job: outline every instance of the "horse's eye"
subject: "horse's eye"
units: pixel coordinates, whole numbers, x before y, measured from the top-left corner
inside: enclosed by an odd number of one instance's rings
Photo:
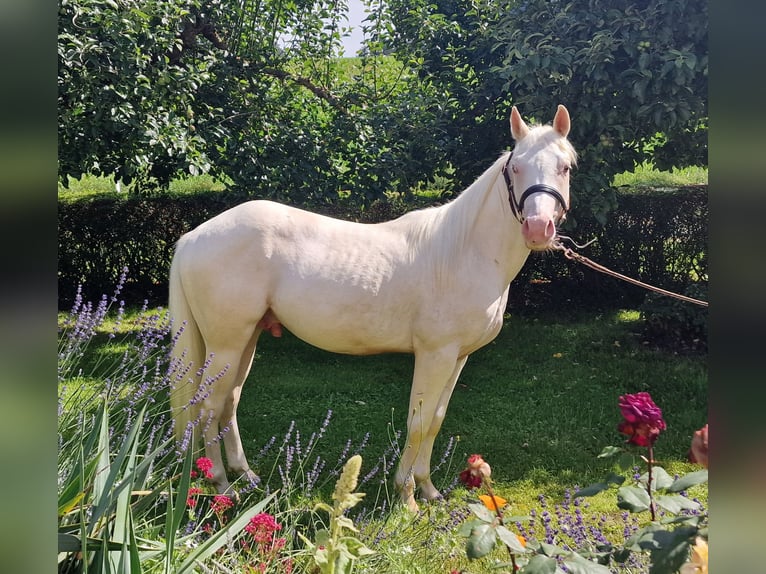
[[[512,165],[512,170],[514,174],[518,174],[518,167],[516,165]]]

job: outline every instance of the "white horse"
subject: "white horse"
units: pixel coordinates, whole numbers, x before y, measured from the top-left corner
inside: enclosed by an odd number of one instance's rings
[[[413,211],[395,220],[376,224],[361,224],[334,219],[264,200],[249,201],[225,211],[186,234],[177,242],[169,279],[169,312],[175,326],[182,326],[171,355],[179,375],[170,396],[177,436],[186,449],[190,437],[204,440],[206,456],[213,461],[213,481],[221,493],[230,489],[219,443],[222,436],[229,471],[254,478],[243,451],[236,414],[242,388],[250,370],[258,338],[264,329],[279,337],[283,325],[303,341],[332,352],[361,355],[390,352],[413,352],[415,359],[407,426],[407,438],[395,479],[404,504],[416,511],[415,486],[425,500],[441,496],[430,480],[430,461],[434,440],[442,424],[453,389],[469,355],[494,339],[501,329],[510,284],[532,251],[551,248],[557,225],[568,209],[570,172],[577,155],[567,139],[571,116],[560,104],[551,125],[528,127],[514,106],[510,121],[515,150],[504,154],[455,200],[442,206]]]

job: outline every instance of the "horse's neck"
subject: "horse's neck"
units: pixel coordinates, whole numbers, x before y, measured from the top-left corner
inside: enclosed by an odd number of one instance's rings
[[[524,243],[521,231],[521,225],[512,215],[508,199],[508,192],[501,170],[508,156],[503,156],[469,188],[447,208],[452,212],[445,214],[445,220],[453,218],[451,222],[445,221],[446,225],[461,226],[462,230],[459,241],[471,251],[466,256],[473,257],[478,256],[496,266],[502,283],[507,286],[520,269],[529,254],[529,250]]]

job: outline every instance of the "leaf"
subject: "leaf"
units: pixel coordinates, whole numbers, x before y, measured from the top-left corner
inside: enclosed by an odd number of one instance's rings
[[[611,571],[607,567],[589,560],[576,553],[572,553],[570,557],[564,559],[564,563],[567,567],[567,571],[571,574],[611,574]]]
[[[340,539],[345,545],[351,555],[356,558],[372,555],[376,553],[376,552],[365,546],[361,541],[356,538],[352,537],[344,537]]]
[[[60,500],[58,510],[58,516],[62,517],[70,512],[74,508],[78,505],[85,495],[85,492],[81,491],[74,496],[67,500],[61,503],[61,497]]]
[[[354,525],[353,521],[349,518],[345,516],[338,516],[334,519],[339,527],[348,529],[354,532],[358,532],[357,528]]]
[[[664,468],[657,466],[653,467],[652,480],[652,490],[667,489],[673,482],[673,480]],[[646,485],[648,481],[648,473],[644,473],[639,479],[639,482]]]
[[[682,510],[696,510],[700,508],[700,504],[681,495],[663,495],[655,498],[655,502],[664,509],[674,514],[678,514]]]
[[[698,484],[704,483],[708,481],[708,469],[704,469],[698,471],[692,472],[680,477],[671,484],[667,489],[670,492],[680,492]]]
[[[522,542],[519,536],[509,530],[503,526],[498,526],[496,530],[498,538],[512,551],[518,553],[522,553],[526,552],[525,546]]]
[[[605,480],[606,480],[607,483],[612,483],[617,485],[621,485],[626,479],[624,476],[616,474],[617,473],[610,473]]]
[[[466,553],[469,559],[477,559],[482,557],[489,553],[494,548],[496,541],[496,530],[491,524],[483,523],[476,526],[472,531],[471,535],[468,539],[466,545]]]
[[[495,518],[497,516],[482,504],[476,503],[471,503],[467,505],[471,511],[480,519],[485,522],[492,522]]]
[[[617,463],[620,468],[624,470],[632,469],[636,462],[635,457],[632,453],[627,452],[623,452],[619,457]]]
[[[480,524],[486,524],[486,522],[474,519],[469,521],[464,522],[459,528],[457,532],[459,536],[465,537],[469,537],[474,528]]]
[[[606,446],[602,451],[596,458],[606,458],[614,456],[624,451],[621,447],[613,446]]]
[[[592,484],[577,491],[574,495],[576,497],[586,497],[593,496],[609,488],[609,484],[602,482]]]
[[[676,572],[688,558],[690,545],[697,531],[695,527],[680,527],[673,531],[659,530],[654,533],[654,537],[657,544],[656,548],[651,551],[651,565],[649,570],[649,574],[664,574],[670,572]]]
[[[531,558],[527,564],[519,570],[521,574],[555,574],[557,565],[557,563],[555,559],[539,554]]]
[[[559,556],[567,553],[566,551],[557,546],[553,544],[542,542],[540,545],[540,551],[547,556]]]
[[[644,490],[638,487],[629,486],[619,487],[617,494],[617,506],[622,509],[627,510],[634,513],[641,512],[648,510],[650,506],[650,499],[648,493]]]

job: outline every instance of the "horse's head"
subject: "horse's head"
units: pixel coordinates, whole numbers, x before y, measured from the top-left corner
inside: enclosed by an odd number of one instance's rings
[[[508,184],[512,209],[522,225],[522,231],[527,247],[532,250],[545,250],[551,247],[557,232],[556,225],[564,219],[569,206],[570,171],[576,163],[576,152],[567,139],[570,128],[570,116],[564,105],[559,105],[552,124],[530,128],[523,120],[516,107],[513,107],[510,120],[512,136],[516,142],[515,148],[505,167],[506,180]]]

